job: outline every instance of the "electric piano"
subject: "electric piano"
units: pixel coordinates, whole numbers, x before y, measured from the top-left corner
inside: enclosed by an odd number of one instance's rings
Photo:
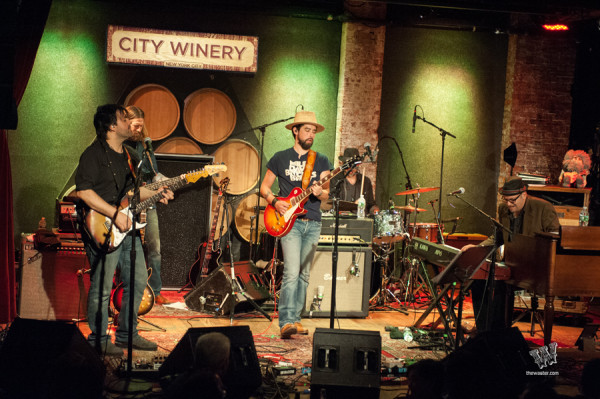
[[[554,297],[559,296],[600,296],[600,227],[561,226],[561,234],[539,233],[534,237],[519,235],[514,235],[512,241],[505,244],[505,264],[511,269],[511,275],[507,282],[517,286],[545,296],[544,317],[544,345],[550,344],[551,340],[554,312]]]
[[[460,249],[448,245],[435,243],[416,237],[412,239],[411,255],[422,259],[443,269],[453,260],[456,254],[460,252]],[[495,275],[495,280],[508,280],[511,274],[509,269],[503,262],[496,262]],[[489,261],[485,261],[481,266],[470,279],[487,279],[489,268]]]

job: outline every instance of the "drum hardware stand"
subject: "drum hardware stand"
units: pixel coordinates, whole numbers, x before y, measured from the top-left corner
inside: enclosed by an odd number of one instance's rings
[[[235,298],[243,297],[258,311],[266,318],[270,321],[273,319],[248,295],[240,285],[239,282],[235,276],[234,261],[232,250],[231,233],[231,229],[229,229],[227,233],[227,246],[230,263],[230,272],[231,276],[227,276],[230,282],[231,290],[230,294],[234,302],[231,307],[230,314],[230,325],[233,325],[233,321],[235,312]],[[225,207],[223,220],[228,218],[227,207]],[[226,296],[221,306],[225,305],[227,298]]]
[[[260,216],[260,189],[262,182],[262,161],[264,150],[264,140],[266,129],[266,127],[277,124],[285,122],[289,120],[294,119],[294,117],[290,117],[288,118],[279,120],[256,127],[253,127],[247,130],[250,131],[258,130],[261,132],[260,145],[259,157],[258,180],[258,185],[259,189],[255,211],[255,219],[252,221],[255,226],[254,231],[251,226],[250,243],[250,260],[254,261],[253,257],[254,255],[253,247],[259,240],[259,223],[258,219]],[[255,234],[254,238],[252,234],[253,230]]]
[[[441,161],[440,178],[439,191],[440,189],[439,198],[439,204],[437,216],[437,219],[442,220],[442,205],[443,179],[444,161],[445,143],[446,135],[456,139],[456,136],[445,130],[426,120],[424,116],[422,117],[417,115],[416,112],[417,107],[421,108],[422,113],[424,114],[422,107],[419,105],[415,105],[415,112],[414,116],[415,120],[419,119],[433,127],[439,130],[440,134],[442,138]],[[442,242],[443,238],[439,241]]]
[[[523,299],[521,300],[525,306],[526,310],[521,313],[517,318],[512,321],[512,325],[518,322],[529,313],[531,318],[530,325],[530,335],[531,337],[535,336],[535,326],[536,322],[540,325],[542,334],[544,330],[543,318],[538,309],[539,304],[537,295],[533,292],[531,295],[531,304],[528,308]]]
[[[392,246],[386,242],[381,245],[383,251],[380,255],[375,253],[376,260],[384,259],[381,265],[381,279],[379,291],[370,301],[376,306],[380,306],[403,313],[407,315],[410,313],[403,307],[401,302],[387,286],[390,279],[386,275],[388,268],[389,255],[396,251],[390,247]],[[388,305],[386,299],[388,295],[396,301],[400,306],[400,308],[395,308]]]

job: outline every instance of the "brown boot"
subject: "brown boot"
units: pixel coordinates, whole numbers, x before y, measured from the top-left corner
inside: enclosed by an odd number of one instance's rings
[[[170,300],[165,297],[161,294],[157,294],[155,298],[155,303],[161,305],[166,304],[170,304],[171,302]]]
[[[288,323],[283,326],[280,331],[281,337],[281,338],[286,339],[290,338],[293,335],[297,333],[297,329],[295,325],[291,323]]]
[[[297,334],[302,335],[308,335],[308,329],[305,329],[301,323],[299,322],[295,322],[294,324],[295,328],[296,326]]]

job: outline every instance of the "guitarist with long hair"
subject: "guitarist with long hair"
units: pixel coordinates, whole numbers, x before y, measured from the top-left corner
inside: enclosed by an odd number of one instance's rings
[[[87,339],[99,353],[109,355],[123,355],[123,348],[127,347],[129,329],[132,328],[133,348],[140,350],[157,350],[156,344],[141,337],[137,330],[137,313],[145,289],[148,276],[143,254],[142,244],[138,234],[134,242],[132,235],[127,234],[117,247],[109,250],[108,245],[98,244],[84,229],[83,236],[86,251],[91,267],[87,317],[91,332]],[[124,107],[114,104],[107,104],[97,108],[94,118],[94,125],[96,129],[96,139],[81,155],[76,174],[76,192],[79,200],[78,210],[100,213],[107,220],[102,224],[109,232],[113,231],[113,225],[123,233],[132,229],[132,218],[122,211],[122,200],[134,186],[136,170],[139,162],[133,149],[123,144],[131,137],[130,120]],[[114,345],[107,333],[109,303],[114,273],[119,266],[123,283],[123,305],[119,317],[119,322]],[[167,188],[157,192],[140,187],[140,201],[156,196],[164,203],[174,198],[173,192]],[[134,308],[129,310],[129,296],[131,292],[130,275],[130,250],[134,244],[137,252],[135,267],[134,300]],[[133,312],[134,325],[129,325],[129,311]],[[104,241],[109,242],[112,233],[109,233]]]
[[[304,205],[305,214],[299,215],[293,224],[281,239],[284,261],[283,278],[280,291],[279,306],[279,325],[282,338],[289,338],[294,334],[305,334],[306,332],[301,323],[301,314],[304,309],[311,265],[316,251],[321,229],[321,218],[320,205],[322,200],[327,200],[329,194],[328,185],[311,184],[329,175],[332,168],[328,159],[323,155],[310,150],[317,133],[322,132],[325,128],[317,122],[315,113],[307,111],[300,111],[295,114],[294,122],[285,126],[291,131],[294,138],[294,146],[276,153],[267,163],[267,171],[260,188],[260,194],[278,211],[276,216],[282,218],[290,206],[289,202],[278,199],[270,189],[277,178],[281,197],[286,197],[296,188],[310,189],[311,193]]]

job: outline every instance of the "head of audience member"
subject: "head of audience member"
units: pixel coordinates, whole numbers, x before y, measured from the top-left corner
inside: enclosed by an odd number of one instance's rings
[[[197,369],[205,368],[213,371],[220,376],[224,375],[229,367],[230,351],[231,344],[229,338],[225,335],[219,332],[213,332],[204,334],[198,338],[195,348],[195,364]]]

